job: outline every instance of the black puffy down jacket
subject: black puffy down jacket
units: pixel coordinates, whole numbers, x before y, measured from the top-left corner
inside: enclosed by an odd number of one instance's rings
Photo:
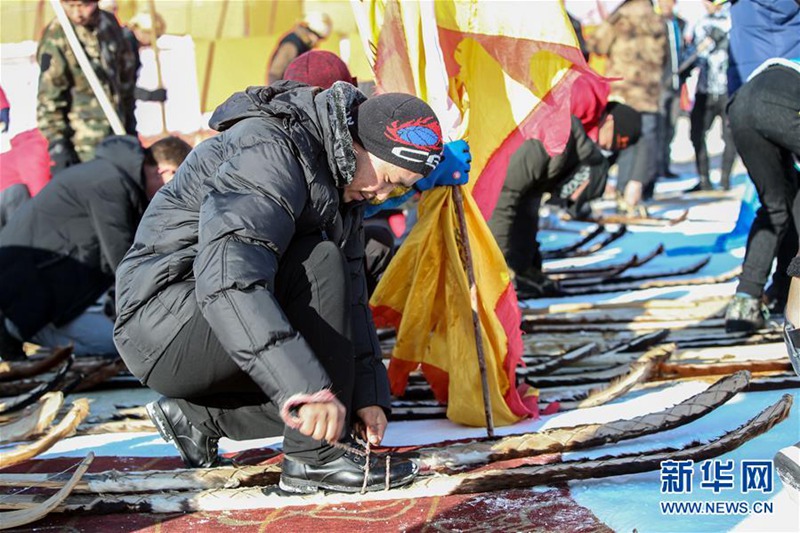
[[[340,83],[326,91],[283,80],[268,87],[252,87],[227,99],[214,113],[209,124],[221,133],[197,146],[181,166],[173,180],[158,193],[146,211],[133,245],[118,270],[115,342],[129,369],[144,382],[165,348],[198,307],[232,358],[280,407],[295,394],[312,394],[331,385],[328,377],[303,337],[286,321],[272,291],[279,260],[294,236],[322,231],[343,249],[351,270],[353,291],[352,312],[356,370],[353,409],[375,404],[389,408],[388,382],[369,308],[364,274],[363,205],[341,204],[339,191],[354,178],[355,154],[347,124],[347,111],[366,97],[350,84]]]

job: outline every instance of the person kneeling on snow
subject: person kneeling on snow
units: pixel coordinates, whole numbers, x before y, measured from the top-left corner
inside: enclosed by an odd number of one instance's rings
[[[187,143],[175,137],[164,138],[145,150],[133,136],[110,136],[98,145],[95,159],[66,169],[19,209],[0,233],[0,357],[11,359],[23,357],[22,340],[52,347],[73,344],[76,355],[116,353],[113,338],[113,321],[95,303],[113,284],[118,265],[133,241],[136,228],[149,200],[164,183],[169,180],[191,149]]]
[[[413,480],[419,468],[410,460],[393,458],[389,466],[372,458],[365,481],[366,461],[349,435],[351,424],[362,426],[361,434],[369,444],[379,445],[386,429],[390,401],[388,381],[367,299],[364,271],[363,210],[370,199],[384,200],[397,186],[411,187],[439,163],[442,150],[441,128],[432,108],[414,96],[389,92],[369,99],[349,83],[337,82],[328,91],[282,79],[266,87],[253,87],[232,96],[215,111],[209,124],[221,133],[196,147],[171,183],[160,191],[146,212],[134,244],[120,266],[117,284],[118,316],[115,331],[116,344],[127,366],[144,384],[165,396],[146,408],[163,437],[174,442],[188,468],[219,466],[218,441],[221,437],[243,440],[284,434],[281,487],[288,492],[309,493],[319,489],[358,492],[366,481],[367,490],[401,486]]]
[[[562,152],[551,157],[539,139],[527,139],[510,158],[506,177],[496,206],[488,223],[512,273],[512,281],[520,299],[536,298],[561,294],[559,286],[542,272],[542,260],[537,239],[540,203],[543,195],[548,192],[553,199],[563,201],[574,215],[581,218],[589,201],[602,195],[605,188],[610,160],[620,150],[637,142],[641,132],[641,117],[637,111],[623,104],[612,102],[607,106],[599,126],[597,144],[586,135],[579,118],[572,116],[570,134]]]

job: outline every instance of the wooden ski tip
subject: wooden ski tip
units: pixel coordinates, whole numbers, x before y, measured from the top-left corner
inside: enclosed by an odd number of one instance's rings
[[[0,530],[9,529],[29,524],[39,520],[47,515],[54,510],[67,498],[86,472],[94,459],[93,451],[89,453],[78,466],[75,472],[59,491],[43,502],[27,509],[6,512],[0,513]]]

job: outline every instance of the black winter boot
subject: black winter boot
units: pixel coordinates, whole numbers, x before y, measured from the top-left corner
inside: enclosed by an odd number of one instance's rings
[[[547,297],[555,297],[563,295],[560,285],[557,281],[551,279],[541,272],[533,268],[529,268],[523,272],[516,273],[513,278],[513,283],[519,300],[522,300]]]
[[[147,404],[146,409],[151,420],[164,440],[173,442],[178,450],[187,468],[208,468],[233,464],[230,460],[219,457],[218,452],[218,438],[205,435],[193,426],[183,413],[175,400],[163,397],[157,401]]]
[[[347,450],[342,456],[325,464],[317,466],[304,463],[287,455],[283,458],[280,488],[286,492],[302,494],[313,493],[321,489],[333,491],[354,493],[362,490],[375,491],[404,486],[412,481],[417,475],[419,467],[413,460],[396,456],[390,456],[389,467],[388,488],[387,484],[385,455],[369,455],[369,471],[365,486],[366,464],[366,456]]]
[[[726,332],[752,332],[766,327],[769,316],[769,312],[761,298],[757,298],[747,294],[741,293],[736,293],[729,304],[726,310],[725,321],[725,326]]]

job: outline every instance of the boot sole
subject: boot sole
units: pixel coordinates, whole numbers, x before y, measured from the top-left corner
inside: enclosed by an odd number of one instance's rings
[[[236,466],[235,461],[218,455],[215,463],[211,466],[196,466],[186,457],[182,448],[178,445],[178,441],[174,430],[163,410],[157,402],[151,402],[145,406],[146,410],[151,421],[152,421],[161,437],[167,442],[173,442],[180,455],[181,458],[187,468],[207,468]]]
[[[282,475],[279,481],[279,487],[282,491],[293,494],[312,494],[321,490],[348,493],[360,493],[362,489],[361,486],[355,487],[344,486],[315,481],[290,478]],[[410,484],[416,477],[416,473],[410,476],[390,483],[390,490]],[[366,487],[366,492],[380,491],[386,489],[383,483]]]
[[[161,437],[167,442],[173,442],[181,457],[181,458],[185,464],[190,464],[180,446],[177,445],[177,441],[174,429],[169,422],[167,417],[157,402],[152,402],[146,405],[146,410],[150,419],[152,421]]]
[[[149,418],[156,428],[161,437],[168,442],[174,441],[174,432],[170,426],[162,409],[157,404],[157,402],[153,402],[146,404],[145,408]]]

